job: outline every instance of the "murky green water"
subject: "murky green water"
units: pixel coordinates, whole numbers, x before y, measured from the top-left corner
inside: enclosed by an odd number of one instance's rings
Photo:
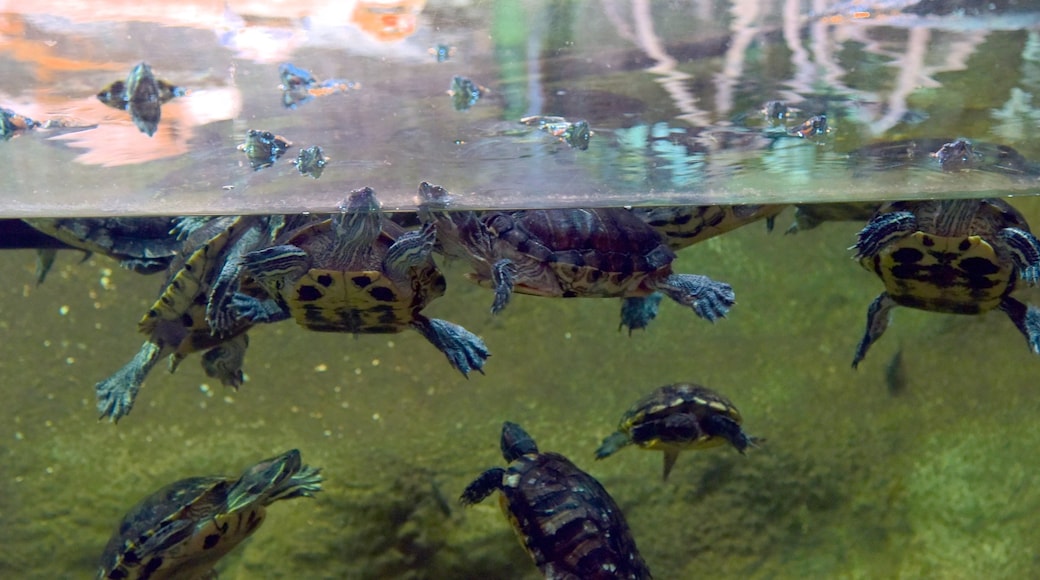
[[[493,501],[462,510],[455,498],[485,468],[502,464],[497,441],[503,419],[521,423],[545,450],[562,452],[604,484],[624,511],[641,552],[657,578],[892,578],[1022,578],[1040,575],[1039,399],[1035,396],[1040,362],[1004,315],[958,316],[896,309],[892,326],[856,371],[849,368],[869,303],[883,288],[848,251],[862,223],[834,222],[791,236],[782,235],[793,214],[787,209],[771,233],[759,222],[681,251],[675,270],[709,275],[732,284],[738,301],[728,318],[712,325],[669,302],[646,332],[619,333],[617,300],[516,298],[500,316],[487,313],[493,294],[465,281],[463,264],[446,264],[449,292],[424,312],[460,323],[483,338],[493,353],[484,374],[465,380],[417,333],[360,337],[308,332],[289,322],[254,328],[246,361],[247,383],[236,393],[207,378],[192,355],[173,375],[155,369],[130,415],[117,425],[97,421],[93,385],[120,367],[142,343],[135,323],[155,299],[162,277],[134,275],[107,258],[63,252],[45,284],[34,286],[32,251],[0,252],[0,329],[3,337],[0,360],[0,578],[89,578],[114,525],[137,499],[167,483],[187,476],[238,472],[253,462],[293,447],[326,475],[324,490],[313,500],[278,501],[256,535],[220,564],[221,578],[537,578],[537,572]],[[900,67],[891,61],[919,31],[895,23],[845,38],[804,23],[804,47],[834,52],[800,55],[783,37],[782,6],[765,3],[732,84],[704,82],[733,64],[725,51],[745,38],[720,32],[719,51],[681,53],[681,79],[713,127],[757,109],[764,95],[829,93],[840,121],[826,143],[764,153],[722,148],[711,167],[696,164],[711,157],[668,158],[664,142],[626,150],[625,139],[639,122],[697,128],[701,120],[646,70],[651,63],[629,46],[586,63],[598,40],[637,34],[639,2],[546,2],[524,11],[509,3],[448,6],[430,2],[414,36],[390,47],[415,59],[446,29],[465,66],[498,74],[493,108],[473,107],[463,126],[486,128],[532,111],[525,82],[537,77],[558,88],[577,78],[589,91],[576,103],[559,98],[539,112],[588,116],[605,146],[589,158],[545,140],[532,158],[554,170],[516,183],[517,143],[491,138],[472,153],[436,149],[452,126],[439,76],[431,117],[405,110],[409,166],[377,171],[374,165],[403,141],[378,141],[371,156],[345,132],[328,137],[345,147],[320,181],[301,178],[291,167],[246,174],[235,162],[198,155],[233,149],[251,118],[201,124],[183,155],[112,170],[71,161],[76,152],[30,134],[0,144],[0,160],[15,176],[8,200],[48,191],[111,179],[118,193],[149,183],[154,208],[183,184],[210,183],[184,192],[203,211],[229,175],[241,191],[264,195],[292,189],[321,207],[364,177],[406,201],[423,178],[495,201],[578,170],[571,183],[623,183],[608,193],[626,195],[640,183],[653,185],[648,194],[699,191],[699,179],[756,195],[772,182],[788,202],[826,190],[815,168],[844,178],[829,196],[920,186],[963,196],[965,187],[936,172],[849,176],[844,154],[875,139],[959,136],[1011,145],[1030,160],[1039,160],[1032,92],[1040,87],[1040,32],[1031,18],[963,20],[930,29],[922,71],[939,86],[917,81],[899,101]],[[697,381],[730,397],[743,413],[746,430],[767,441],[743,457],[726,447],[682,454],[668,482],[660,481],[661,454],[630,449],[598,462],[592,453],[632,402],[663,383]],[[686,31],[680,21],[731,10],[729,24],[749,7],[738,2],[652,8],[652,21],[671,51],[714,37],[705,23]],[[565,48],[548,72],[525,71],[501,49],[458,31],[493,30],[519,48],[534,32],[501,28],[515,9],[547,44]],[[326,76],[377,76],[382,49],[352,32],[361,70],[339,65],[322,70]],[[277,101],[255,97],[269,79],[240,87],[261,119],[289,120]],[[335,95],[301,107],[301,135],[312,136]],[[979,190],[1032,193],[1032,182],[984,174]],[[297,63],[337,52],[315,41],[288,52]],[[1011,202],[1040,228],[1040,198],[1019,195]],[[241,51],[228,62],[270,76],[271,64]],[[344,96],[374,106],[391,91],[378,87]],[[638,120],[611,109],[624,95],[640,105]],[[889,366],[901,352],[902,388],[894,390]],[[61,178],[24,169],[43,162],[56,165]],[[25,21],[53,32],[55,21],[33,15]],[[82,85],[123,73],[92,70]],[[1019,298],[1040,305],[1040,290],[1022,289]],[[428,102],[423,77],[406,85]],[[374,121],[359,131],[365,137],[385,136]],[[888,126],[887,110],[915,112]],[[88,206],[100,188],[80,187]],[[198,180],[171,170],[197,166]],[[453,182],[429,171],[442,165]],[[845,74],[825,75],[834,61]],[[127,48],[127,65],[141,57]],[[5,215],[24,207],[11,200]]]

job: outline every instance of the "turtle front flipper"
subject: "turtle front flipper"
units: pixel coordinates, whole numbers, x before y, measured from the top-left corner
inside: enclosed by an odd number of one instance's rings
[[[867,321],[865,333],[858,346],[852,364],[852,368],[857,368],[858,364],[863,360],[870,347],[886,330],[890,320],[891,310],[897,305],[887,292],[883,292],[869,305],[867,313]]]
[[[1030,349],[1036,354],[1040,354],[1040,310],[1034,306],[1027,305],[1007,295],[999,304],[999,308],[1006,313],[1015,325],[1026,338]]]
[[[478,337],[461,326],[439,319],[430,319],[417,314],[410,325],[441,351],[448,359],[449,363],[467,377],[471,371],[475,370],[483,373],[482,367],[490,354],[484,342]]]
[[[495,467],[485,471],[466,487],[459,499],[459,503],[464,506],[468,506],[481,502],[502,486],[502,480],[505,473],[504,469]]]
[[[663,295],[659,292],[654,292],[646,296],[623,298],[621,310],[621,320],[619,328],[627,327],[629,331],[629,336],[635,330],[645,328],[656,317]]]
[[[1006,243],[1012,251],[1012,258],[1022,278],[1027,284],[1036,285],[1040,280],[1040,241],[1029,232],[1018,228],[1004,228],[998,234]]]
[[[147,375],[161,357],[163,348],[152,342],[145,342],[137,354],[123,367],[107,379],[97,383],[95,387],[97,398],[97,409],[100,414],[99,420],[107,418],[112,422],[116,422],[130,412],[137,394],[141,387]]]
[[[896,211],[878,215],[868,223],[858,234],[858,241],[850,249],[856,250],[856,259],[877,255],[881,249],[895,240],[918,230],[917,218],[914,213],[907,211]]]
[[[492,279],[494,285],[495,297],[491,310],[492,314],[497,314],[506,307],[509,301],[514,288],[517,271],[516,265],[510,259],[501,259],[493,264],[492,269]]]
[[[755,446],[761,439],[747,435],[740,426],[740,424],[728,416],[719,414],[706,416],[701,424],[705,432],[714,437],[721,437],[729,441],[738,452],[745,454],[747,448]]]
[[[605,438],[595,453],[597,460],[605,458],[615,453],[632,442],[632,439],[625,433],[618,431]]]
[[[726,315],[730,307],[735,304],[735,295],[730,285],[716,281],[706,276],[689,274],[672,274],[657,284],[658,289],[677,302],[693,309],[698,316],[712,322]]]

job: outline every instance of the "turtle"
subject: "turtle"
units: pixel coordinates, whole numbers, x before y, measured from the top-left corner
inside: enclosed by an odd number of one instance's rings
[[[238,146],[238,150],[243,151],[249,160],[251,167],[256,171],[271,166],[292,146],[292,142],[280,136],[268,131],[248,129],[244,143]]]
[[[508,421],[503,424],[500,443],[503,457],[510,464],[505,468],[497,467],[486,470],[467,486],[460,497],[460,504],[467,506],[481,502],[497,490],[501,492],[500,504],[523,546],[546,579],[611,579],[650,579],[652,574],[639,552],[620,508],[599,482],[561,454],[539,451],[535,442],[521,426]]]
[[[258,529],[266,517],[266,507],[279,500],[312,496],[321,490],[322,477],[319,469],[302,464],[300,451],[293,449],[278,456],[263,460],[249,467],[238,477],[212,476],[186,478],[165,486],[144,498],[127,513],[111,536],[104,549],[96,576],[97,580],[143,580],[215,578],[213,569],[217,562]]]
[[[795,234],[799,232],[814,229],[824,222],[831,221],[855,221],[862,222],[871,219],[883,203],[879,201],[866,201],[862,202],[836,202],[801,204],[795,204],[794,220],[784,234]]]
[[[174,231],[178,217],[156,217],[66,218],[25,218],[25,222],[37,230],[87,254],[98,253],[118,260],[121,266],[139,273],[150,274],[166,270],[180,251],[182,243]],[[37,283],[42,283],[54,259],[53,248],[39,249],[36,275]]]
[[[185,239],[183,256],[172,268],[158,299],[140,320],[137,329],[148,337],[137,354],[118,371],[95,385],[100,416],[115,422],[130,412],[137,394],[151,368],[164,356],[170,355],[170,372],[174,370],[189,353],[205,350],[202,363],[207,375],[218,379],[225,385],[237,388],[243,380],[241,367],[248,340],[245,333],[251,325],[250,321],[233,318],[230,306],[231,294],[240,290],[238,260],[239,254],[268,243],[284,219],[277,216],[222,216],[194,225]]]
[[[561,209],[475,212],[450,210],[451,198],[444,188],[424,182],[420,186],[420,220],[437,225],[438,239],[445,255],[465,259],[475,269],[468,278],[495,291],[491,312],[496,315],[507,305],[513,292],[551,297],[616,297],[630,299],[623,302],[621,324],[631,329],[643,328],[655,317],[660,297],[653,294],[660,291],[682,305],[692,308],[697,315],[711,322],[725,316],[736,299],[729,285],[702,275],[672,273],[672,262],[677,256],[654,229],[625,208]]]
[[[633,207],[631,211],[662,235],[671,249],[677,251],[697,243],[728,232],[750,223],[765,219],[769,230],[773,227],[773,219],[787,206],[783,204],[747,204],[745,205],[699,205],[675,206]]]
[[[101,91],[96,96],[103,103],[113,108],[129,111],[133,121],[140,131],[150,137],[156,132],[161,116],[161,106],[172,99],[188,94],[185,89],[156,78],[150,66],[143,62],[134,66],[125,81],[115,81]]]
[[[315,221],[289,232],[274,245],[245,254],[240,262],[246,272],[266,290],[265,298],[238,293],[232,301],[240,319],[254,323],[267,323],[293,318],[304,328],[317,331],[362,334],[396,333],[408,328],[416,330],[445,355],[452,366],[466,376],[473,370],[481,372],[489,353],[481,339],[461,326],[442,320],[428,318],[421,313],[428,303],[444,294],[447,283],[431,257],[437,233],[432,226],[406,232],[382,213],[373,190],[367,187],[354,191],[340,207],[340,213],[328,218]]]
[[[1040,277],[1040,241],[1032,234],[1024,217],[1006,201],[995,198],[887,202],[859,233],[854,249],[861,265],[884,281],[885,290],[868,307],[866,330],[856,350],[852,363],[853,369],[863,360],[869,348],[887,329],[892,308],[898,305],[935,312],[975,315],[997,308],[1005,313],[1025,337],[1031,350],[1040,355],[1040,310],[1011,297],[1020,279],[1028,285],[1036,285]]]
[[[596,452],[596,459],[604,459],[626,446],[633,443],[644,449],[664,451],[663,479],[667,480],[680,451],[711,448],[729,443],[741,454],[763,440],[746,434],[741,427],[742,417],[730,400],[709,388],[694,383],[677,383],[661,386],[639,400],[622,416],[616,432],[605,438]]]

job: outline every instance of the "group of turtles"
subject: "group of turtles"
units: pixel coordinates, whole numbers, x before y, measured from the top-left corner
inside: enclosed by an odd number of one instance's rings
[[[677,250],[760,219],[771,223],[783,205],[458,211],[448,190],[426,182],[419,185],[418,227],[406,227],[400,215],[383,213],[371,188],[357,189],[332,213],[319,215],[221,216],[206,218],[33,219],[26,222],[64,246],[109,254],[137,272],[167,272],[159,297],[138,323],[146,341],[128,364],[96,386],[100,416],[115,421],[129,413],[148,372],[162,358],[169,357],[171,371],[188,354],[201,351],[205,373],[234,388],[240,385],[248,332],[254,325],[292,319],[308,330],[364,334],[418,330],[463,376],[482,371],[491,353],[480,337],[457,324],[424,316],[425,306],[446,293],[447,283],[434,258],[437,254],[462,260],[470,268],[469,279],[491,290],[490,312],[502,313],[515,293],[554,297],[620,297],[620,324],[630,330],[644,328],[654,319],[664,295],[712,323],[726,316],[736,300],[731,286],[703,275],[673,272]],[[944,313],[979,314],[998,308],[1012,320],[1034,353],[1040,354],[1040,310],[1013,297],[1015,289],[1040,282],[1040,244],[1022,215],[1004,199],[986,198],[798,206],[792,231],[808,229],[827,219],[867,219],[852,248],[863,267],[879,276],[885,289],[868,308],[866,330],[852,358],[854,368],[885,330],[896,305]],[[486,471],[461,494],[463,504],[477,503],[497,489],[526,548],[547,577],[650,577],[615,502],[597,482],[562,455],[541,452],[519,425],[505,423],[500,444],[509,466]],[[252,468],[254,497],[234,499],[238,483],[226,477],[184,481],[148,499],[131,513],[106,552],[106,578],[165,577],[147,574],[203,555],[211,568],[215,560],[209,542],[233,547],[243,521],[253,519],[271,501],[316,492],[316,473],[300,467],[298,457],[276,471],[302,473],[301,484],[277,483],[267,468]],[[740,414],[725,397],[696,384],[663,386],[635,404],[594,455],[603,459],[629,444],[664,451],[664,477],[668,475],[680,450],[728,443],[742,453],[758,441],[742,432]],[[966,140],[950,140],[937,149],[933,158],[943,172],[972,170],[980,156]],[[41,281],[54,246],[41,251]]]

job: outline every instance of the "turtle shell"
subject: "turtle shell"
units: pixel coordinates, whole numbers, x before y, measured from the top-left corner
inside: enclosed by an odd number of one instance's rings
[[[126,267],[142,273],[152,273],[166,269],[181,249],[182,243],[171,232],[175,225],[173,217],[119,217],[115,218],[34,218],[24,220],[38,230],[72,247],[86,251],[106,255],[118,260]]]
[[[410,269],[407,280],[397,280],[389,271],[384,261],[389,249],[404,230],[387,219],[383,219],[381,233],[371,246],[373,251],[345,255],[329,250],[336,236],[331,218],[303,227],[290,235],[283,243],[295,246],[307,252],[312,258],[311,268],[293,283],[278,290],[297,323],[309,329],[319,331],[365,333],[394,333],[407,329],[427,303],[445,294],[446,280],[430,258],[424,267]]]
[[[916,217],[918,230],[890,241],[875,254],[862,256],[860,262],[865,268],[874,272],[881,278],[890,297],[900,305],[945,313],[976,314],[995,308],[1014,287],[1017,273],[1009,248],[997,234],[1002,229],[1012,227],[1028,231],[1028,226],[1019,212],[1001,200],[987,199],[983,200],[954,200],[888,203],[879,210],[879,214],[896,211],[911,211]]]
[[[742,418],[736,407],[726,398],[712,390],[696,384],[678,383],[660,387],[634,404],[622,417],[617,430],[627,435],[632,442],[646,449],[700,449],[713,447],[727,443],[725,438],[710,435],[698,426],[707,416],[722,415],[742,424]],[[685,415],[695,417],[697,421],[683,424],[683,428],[676,428],[677,422],[669,420],[676,415]]]
[[[675,254],[656,231],[628,210],[621,208],[598,208],[594,209],[569,209],[523,210],[511,212],[491,212],[483,216],[484,225],[496,237],[496,249],[501,257],[513,259],[520,273],[517,277],[516,291],[533,295],[572,297],[580,296],[611,297],[643,296],[652,293],[647,281],[669,277]],[[490,279],[477,273],[478,282],[488,284]]]

